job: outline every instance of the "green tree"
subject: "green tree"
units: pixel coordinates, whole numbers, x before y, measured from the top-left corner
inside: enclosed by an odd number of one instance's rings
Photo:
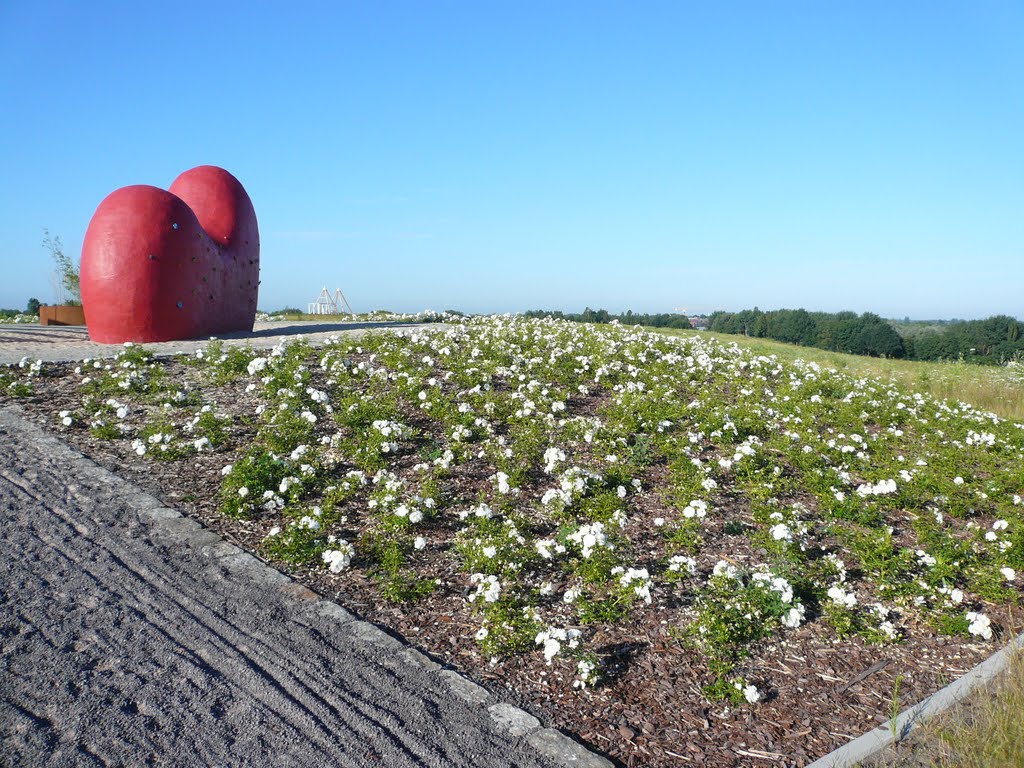
[[[25,312],[28,315],[34,315],[38,314],[41,303],[38,299],[33,297],[28,300]]]
[[[57,303],[62,304],[77,305],[81,304],[80,283],[80,266],[64,253],[60,236],[51,236],[48,230],[44,229],[43,247],[48,250],[55,265],[54,285]]]

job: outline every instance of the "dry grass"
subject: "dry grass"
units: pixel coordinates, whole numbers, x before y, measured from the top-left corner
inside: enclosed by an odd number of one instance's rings
[[[961,703],[942,715],[926,723],[903,742],[891,748],[861,768],[1018,768],[1024,768],[1024,653],[1019,651],[1012,655],[1009,669],[995,681],[975,692]]]
[[[966,768],[993,768],[997,766],[1024,766],[1024,663],[1024,653],[1014,654],[1010,669],[993,688],[980,692],[963,708],[927,726],[924,733],[942,744],[943,751],[939,756],[938,766],[962,766]]]
[[[1010,420],[1024,423],[1024,366],[985,366],[956,362],[924,362],[874,358],[838,353],[763,339],[718,333],[710,335],[724,342],[734,342],[758,354],[775,355],[787,362],[799,358],[859,376],[867,376],[894,380],[914,390],[942,399],[962,401]],[[651,329],[680,336],[693,335],[698,332]]]

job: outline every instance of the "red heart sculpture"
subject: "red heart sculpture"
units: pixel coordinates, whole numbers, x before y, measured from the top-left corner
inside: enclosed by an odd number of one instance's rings
[[[259,247],[258,226],[252,202],[239,181],[227,171],[213,166],[200,166],[180,174],[168,191],[146,185],[127,186],[113,192],[102,201],[90,221],[83,244],[80,281],[83,308],[90,339],[102,343],[151,342],[196,338],[230,332],[252,330],[257,306],[259,275]]]

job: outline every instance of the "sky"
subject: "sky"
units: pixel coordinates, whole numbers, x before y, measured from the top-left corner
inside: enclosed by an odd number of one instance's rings
[[[1018,1],[788,2],[629,2],[558,0],[277,3],[0,0],[0,307],[23,308],[30,296],[52,302],[52,258],[41,242],[47,229],[77,258],[92,214],[108,192],[133,183],[167,188],[179,173],[204,163],[225,167],[243,183],[257,210],[261,243],[260,309],[307,306],[324,287],[342,289],[355,311],[449,309],[483,313],[544,309],[703,313],[752,307],[868,311],[892,318],[1024,317],[1024,5]]]

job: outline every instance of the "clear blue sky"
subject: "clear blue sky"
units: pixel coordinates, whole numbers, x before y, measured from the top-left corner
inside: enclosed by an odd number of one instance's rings
[[[30,296],[51,301],[51,263],[41,243],[45,226],[77,257],[90,216],[106,194],[129,183],[167,187],[179,172],[200,164],[222,165],[241,180],[255,203],[262,239],[261,309],[306,305],[324,287],[341,287],[357,310],[449,308],[481,313],[543,308],[695,312],[749,307],[873,311],[888,317],[940,318],[1024,312],[1024,2],[685,2],[519,1],[509,2],[66,2],[2,0],[0,9],[0,306],[23,307]]]

